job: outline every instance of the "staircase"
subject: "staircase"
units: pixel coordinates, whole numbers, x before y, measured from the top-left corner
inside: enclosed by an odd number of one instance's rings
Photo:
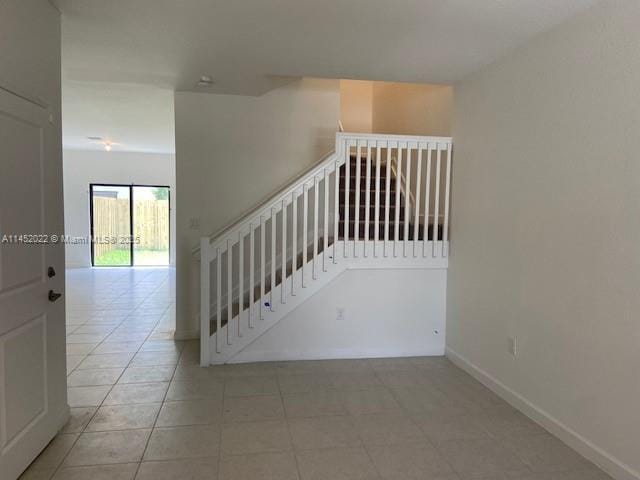
[[[348,268],[442,268],[447,266],[452,138],[338,133],[333,153],[237,221],[213,236],[202,238],[199,249],[201,272],[200,324],[201,328],[201,365],[226,363],[284,317]]]

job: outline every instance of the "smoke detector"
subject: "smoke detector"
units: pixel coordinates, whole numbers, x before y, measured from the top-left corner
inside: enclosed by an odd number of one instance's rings
[[[212,86],[214,82],[211,76],[207,75],[202,75],[199,80],[197,84],[197,86],[207,88]]]

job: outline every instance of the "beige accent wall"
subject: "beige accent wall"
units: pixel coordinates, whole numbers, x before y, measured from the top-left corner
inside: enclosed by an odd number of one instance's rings
[[[640,478],[640,161],[640,1],[603,2],[567,23],[539,37],[501,61],[455,85],[452,243],[448,281],[447,348],[562,425],[563,436],[597,460],[619,479]],[[517,356],[512,357],[507,350],[509,336],[517,338]]]
[[[373,126],[373,89],[374,82],[369,81],[351,80],[340,80],[340,119],[346,132],[365,133],[371,133]]]
[[[346,132],[418,135],[451,136],[451,123],[453,90],[451,86],[352,80],[340,80],[340,118]]]
[[[447,86],[381,82],[374,82],[372,100],[372,131],[377,133],[415,135],[447,136],[451,135],[451,118],[453,91],[451,87]]]
[[[176,251],[177,281],[177,336],[192,336],[199,332],[196,316],[199,299],[199,264],[190,251],[199,244],[200,237],[213,234],[271,195],[334,149],[336,132],[340,113],[340,92],[338,80],[301,79],[258,97],[177,92],[175,96],[176,130],[176,172],[177,202]]]

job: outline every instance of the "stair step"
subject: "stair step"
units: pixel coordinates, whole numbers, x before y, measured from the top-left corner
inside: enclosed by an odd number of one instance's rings
[[[361,240],[366,236],[365,221],[359,221],[358,235]],[[404,241],[405,222],[400,221],[398,231],[398,240]],[[395,240],[395,223],[390,221],[388,232],[389,240]],[[375,235],[376,227],[375,222],[369,222],[369,234],[368,239],[372,241]],[[345,222],[339,222],[338,231],[339,239],[344,241],[345,227],[344,229]],[[349,240],[355,239],[355,222],[349,221]],[[381,222],[377,224],[379,240],[384,238],[384,223]],[[414,229],[413,224],[409,224],[408,240],[414,240]],[[424,240],[424,226],[420,224],[418,231],[418,240]],[[427,240],[433,240],[433,225],[429,225],[427,232]],[[442,225],[439,225],[438,232],[438,240],[442,240]]]
[[[389,191],[390,204],[395,205],[397,192],[393,191]],[[344,204],[346,196],[345,195],[345,191],[341,188],[339,191],[339,199],[340,203]],[[356,191],[350,189],[349,194],[349,203],[352,204],[355,200],[355,195]],[[360,202],[364,204],[366,197],[366,190],[360,190]],[[369,197],[372,204],[375,202],[376,192],[370,190]],[[386,201],[386,192],[381,197],[381,203]],[[401,204],[403,200],[403,195],[400,195]]]
[[[379,219],[384,220],[386,211],[384,199],[381,199],[379,207]],[[356,210],[355,203],[351,203],[349,206],[349,218],[354,219]],[[366,211],[366,205],[362,202],[359,206],[359,212],[360,218],[364,218]],[[389,219],[395,218],[395,204],[389,204]],[[375,215],[375,205],[372,201],[369,208],[370,218],[373,219]],[[339,216],[343,220],[346,208],[343,204],[339,206]],[[405,210],[401,205],[400,212],[400,217],[404,219]]]
[[[373,171],[369,183],[370,189],[374,189],[376,186],[376,179]],[[349,183],[351,189],[355,189],[356,183],[356,176],[350,176]],[[380,177],[380,189],[384,191],[386,186],[386,177]],[[364,189],[367,183],[365,174],[360,179],[360,187]],[[341,177],[340,182],[340,187],[344,189],[345,181],[345,177]],[[390,184],[390,189],[395,189],[395,179],[391,179]]]
[[[366,194],[366,188],[361,185],[359,190],[356,190],[355,187],[349,189],[350,200],[354,198],[355,193],[359,191],[361,197],[364,197]],[[386,191],[383,187],[379,193],[381,202],[384,202],[386,197]],[[375,199],[377,193],[374,189],[370,189],[369,194]],[[389,191],[390,196],[396,194],[395,188],[391,188]],[[344,186],[341,185],[339,189],[340,194],[345,192]]]
[[[355,165],[357,160],[357,156],[355,155],[351,155],[350,158],[350,165]],[[366,165],[367,157],[365,152],[365,155],[361,155],[360,159],[361,165]],[[376,163],[376,159],[374,155],[372,153],[371,159],[371,163],[372,169],[375,168]],[[381,158],[381,170],[387,169],[386,168],[386,158]],[[344,167],[344,164],[341,166]]]

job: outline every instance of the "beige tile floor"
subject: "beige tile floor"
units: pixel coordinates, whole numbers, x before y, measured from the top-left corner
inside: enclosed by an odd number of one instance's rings
[[[200,480],[349,480],[353,479],[426,480],[601,480],[609,477],[442,357],[312,361],[231,365],[202,369],[197,365],[198,343],[172,341],[170,331],[174,307],[172,270],[166,269],[106,269],[68,272],[68,307],[69,401],[73,418],[22,477],[26,479],[85,480],[179,479]]]

